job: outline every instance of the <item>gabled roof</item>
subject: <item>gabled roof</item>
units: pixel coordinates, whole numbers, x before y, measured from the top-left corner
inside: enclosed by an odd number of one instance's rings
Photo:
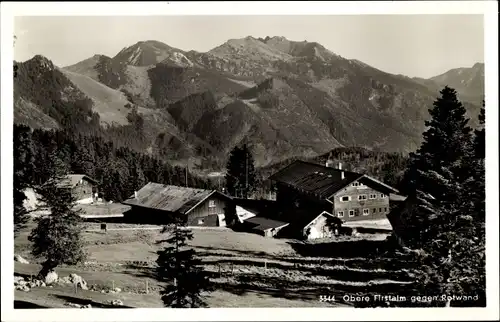
[[[397,192],[397,189],[391,187],[380,181],[366,175],[349,171],[334,168],[299,160],[297,160],[271,176],[269,179],[289,186],[302,191],[315,195],[321,199],[327,199],[348,185],[355,181],[362,179],[366,180],[389,191]],[[344,172],[344,178],[340,175]]]
[[[94,179],[86,175],[82,174],[69,174],[62,178],[62,179],[58,184],[59,187],[67,187],[72,188],[76,186],[81,180],[85,180],[95,184],[99,183]]]
[[[326,211],[323,211],[311,220],[303,227],[306,228],[312,224],[317,218],[323,215],[328,216],[332,218],[337,218],[337,217]]]
[[[132,196],[122,203],[131,206],[137,206],[154,209],[185,214],[187,214],[197,206],[211,196],[217,194],[224,198],[230,198],[214,190],[209,190],[169,185],[165,185],[157,183],[150,182],[137,192],[137,196]]]
[[[251,229],[263,231],[274,228],[279,228],[290,225],[288,223],[271,219],[263,217],[253,217],[245,220],[246,221],[243,222],[252,224],[255,226]]]

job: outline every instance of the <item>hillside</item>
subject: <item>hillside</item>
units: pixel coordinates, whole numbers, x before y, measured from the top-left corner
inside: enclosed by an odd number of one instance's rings
[[[143,152],[158,154],[172,161],[182,161],[189,157],[199,164],[211,164],[217,167],[223,167],[229,148],[244,141],[252,145],[258,165],[268,165],[290,157],[315,156],[339,147],[357,146],[372,150],[409,153],[418,147],[430,107],[444,85],[455,87],[468,110],[472,125],[476,125],[480,102],[479,97],[484,94],[484,64],[477,64],[468,69],[456,69],[427,80],[386,73],[357,60],[345,59],[316,42],[294,41],[281,37],[249,38],[231,39],[207,52],[183,51],[157,41],[142,41],[123,49],[113,57],[98,55],[62,69],[53,66],[53,72],[43,72],[42,93],[31,93],[29,89],[33,81],[22,72],[15,82],[16,122],[52,128],[63,125],[61,113],[78,114],[77,120],[90,120],[103,126],[114,125],[112,136],[136,136],[134,145]],[[35,59],[21,64],[40,71],[49,59]],[[50,96],[58,102],[70,100],[78,108],[66,109],[40,96]],[[128,115],[134,110],[140,118]]]
[[[446,85],[456,89],[459,93],[471,102],[478,104],[482,101],[484,94],[484,63],[477,63],[470,68],[456,68],[437,76],[433,77],[430,79],[442,87]]]

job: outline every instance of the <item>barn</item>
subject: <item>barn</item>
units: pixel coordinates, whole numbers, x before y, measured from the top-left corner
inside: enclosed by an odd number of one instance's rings
[[[215,190],[196,189],[196,188],[166,185],[150,182],[142,188],[134,193],[135,194],[122,203],[132,208],[124,214],[126,221],[147,224],[154,224],[165,225],[173,222],[174,219],[179,218],[190,226],[207,226],[211,227],[222,226],[226,226],[225,221],[225,215],[226,207],[230,204],[231,198]]]
[[[98,192],[97,181],[86,175],[82,174],[69,174],[62,178],[62,180],[58,183],[58,187],[62,189],[70,189],[73,197],[78,204],[89,204],[94,202],[97,200]]]

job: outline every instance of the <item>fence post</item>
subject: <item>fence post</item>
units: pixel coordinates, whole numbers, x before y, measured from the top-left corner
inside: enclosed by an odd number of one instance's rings
[[[112,279],[112,289],[114,292],[115,288],[114,279],[113,281]]]
[[[148,280],[147,279],[145,283],[146,285],[146,294],[149,294]]]
[[[75,294],[79,293],[78,292],[78,283],[74,283],[75,287]]]

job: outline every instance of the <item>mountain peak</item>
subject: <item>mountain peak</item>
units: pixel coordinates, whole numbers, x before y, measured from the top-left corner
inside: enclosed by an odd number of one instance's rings
[[[271,36],[273,37],[267,36],[265,39],[266,42],[270,40],[277,41],[289,41],[286,37],[282,36]]]
[[[237,57],[254,61],[271,60],[285,60],[291,57],[289,55],[275,48],[269,46],[261,39],[257,39],[251,36],[246,36],[248,37],[237,39],[231,39],[219,46],[209,51],[208,53],[223,58],[233,58]]]
[[[163,61],[169,57],[175,52],[183,53],[184,52],[159,41],[153,40],[146,40],[144,41],[140,41],[129,47],[123,49],[112,59],[129,65],[140,66],[149,66]]]
[[[472,67],[474,69],[479,69],[484,68],[484,63],[480,63],[479,62],[475,63]]]
[[[44,56],[40,55],[36,55],[31,59],[28,61],[31,63],[35,63],[48,70],[52,70],[54,69],[54,65],[51,60],[50,60]]]

